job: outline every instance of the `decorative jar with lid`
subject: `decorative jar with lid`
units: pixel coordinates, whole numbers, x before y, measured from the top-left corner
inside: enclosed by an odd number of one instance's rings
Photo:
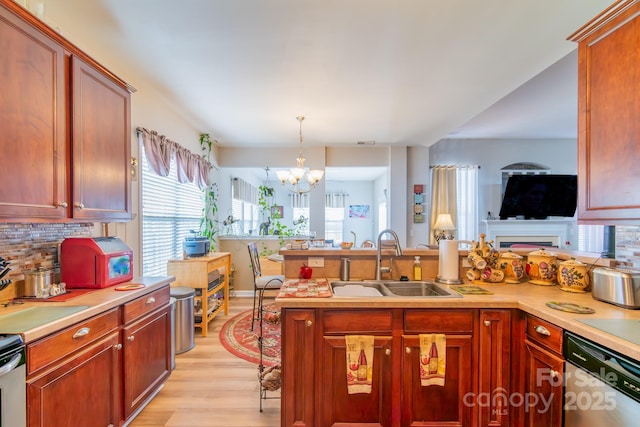
[[[526,271],[530,279],[529,282],[537,285],[550,286],[555,285],[558,271],[558,266],[557,255],[551,252],[547,252],[544,247],[527,255],[527,260]]]
[[[559,263],[557,278],[561,290],[569,292],[584,293],[590,289],[590,278],[588,272],[588,266],[580,261],[575,260],[575,257]]]
[[[498,263],[499,267],[504,273],[504,281],[507,283],[520,283],[524,276],[525,270],[523,257],[510,250],[501,254]]]

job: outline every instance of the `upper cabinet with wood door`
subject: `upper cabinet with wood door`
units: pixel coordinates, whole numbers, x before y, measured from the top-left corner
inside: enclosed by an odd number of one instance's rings
[[[640,216],[640,174],[637,169],[640,158],[640,36],[640,0],[619,0],[568,38],[579,43],[578,52],[578,177],[579,189],[578,220],[604,224],[636,224]]]
[[[133,89],[13,1],[0,0],[0,129],[0,145],[3,155],[3,165],[0,169],[0,220],[53,220],[126,221],[132,218],[131,204],[130,147],[130,95]]]

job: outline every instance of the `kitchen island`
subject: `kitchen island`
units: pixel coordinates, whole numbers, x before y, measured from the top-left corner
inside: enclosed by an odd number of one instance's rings
[[[562,393],[563,355],[563,331],[569,331],[636,360],[640,360],[640,342],[633,342],[580,322],[586,319],[625,319],[640,322],[640,312],[593,300],[590,293],[582,294],[564,292],[557,286],[539,286],[526,283],[516,284],[483,284],[478,286],[492,292],[488,295],[464,295],[459,298],[363,297],[300,298],[279,298],[275,300],[282,310],[282,350],[283,370],[282,425],[320,426],[344,423],[348,425],[492,425],[513,426],[562,425]],[[374,356],[371,394],[347,394],[344,337],[348,335],[374,335]],[[447,342],[445,386],[421,387],[418,369],[420,354],[419,335],[432,333],[445,334]],[[544,411],[508,401],[512,396],[534,396],[548,397]],[[593,308],[593,314],[580,314],[561,311],[546,306],[550,301]],[[510,404],[503,405],[495,396],[502,393]],[[476,398],[489,397],[487,405]]]

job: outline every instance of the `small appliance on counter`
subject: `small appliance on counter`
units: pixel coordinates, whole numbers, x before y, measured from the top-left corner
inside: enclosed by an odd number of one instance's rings
[[[210,242],[207,237],[199,236],[194,236],[192,237],[186,237],[183,243],[183,250],[186,257],[201,257],[207,255],[210,251]]]
[[[640,272],[626,269],[602,267],[597,267],[593,269],[592,294],[593,298],[602,301],[607,302],[625,308],[636,309],[640,309]]]
[[[66,283],[66,288],[103,288],[129,281],[133,278],[133,251],[117,237],[72,237],[64,239],[60,248],[61,281]]]

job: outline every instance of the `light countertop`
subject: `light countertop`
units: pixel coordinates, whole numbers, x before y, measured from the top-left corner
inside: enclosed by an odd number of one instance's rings
[[[26,301],[22,304],[0,305],[0,334],[14,332],[9,330],[10,326],[7,322],[3,325],[2,316],[18,313],[26,309],[42,307],[68,307],[85,306],[81,309],[61,318],[51,321],[28,330],[19,332],[25,342],[29,343],[50,334],[104,312],[114,307],[119,306],[170,284],[175,278],[171,276],[164,276],[160,277],[137,277],[130,281],[119,285],[134,284],[144,284],[145,288],[123,291],[117,291],[114,286],[96,290],[63,302],[35,301]],[[3,327],[8,328],[3,331]]]
[[[579,319],[631,319],[640,320],[640,310],[625,309],[592,299],[591,293],[580,294],[561,291],[559,286],[541,286],[525,283],[516,284],[493,284],[489,283],[477,285],[492,292],[492,295],[465,295],[461,298],[436,298],[432,299],[411,297],[340,297],[334,296],[330,298],[277,298],[276,303],[283,308],[351,308],[355,309],[372,308],[451,308],[455,309],[474,308],[514,308],[539,317],[564,329],[570,331],[640,361],[640,346],[580,322]],[[576,304],[593,308],[596,312],[592,314],[579,314],[560,311],[546,306],[549,301],[555,301]]]

